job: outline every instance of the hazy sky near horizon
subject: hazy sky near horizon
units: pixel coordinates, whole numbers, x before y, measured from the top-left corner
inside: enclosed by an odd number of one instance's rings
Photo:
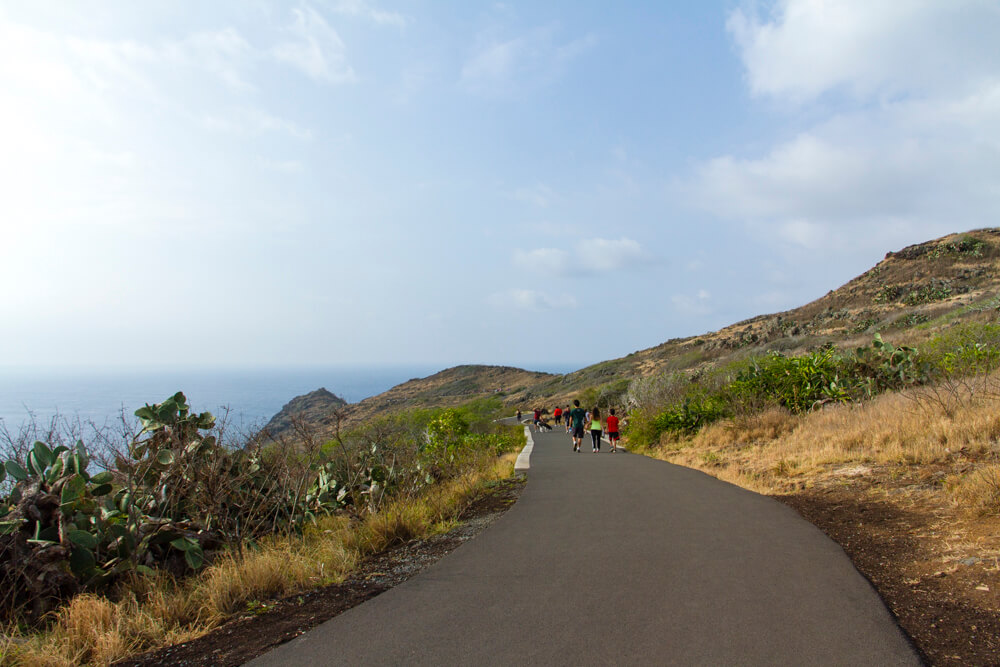
[[[1000,224],[1000,4],[994,0],[780,0],[773,2],[460,2],[400,0],[0,2],[0,365],[260,365],[362,363],[593,363],[763,313],[800,306],[871,267],[888,251],[956,231]]]

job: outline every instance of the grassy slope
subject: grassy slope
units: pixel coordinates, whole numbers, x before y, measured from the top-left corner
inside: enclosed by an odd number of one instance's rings
[[[590,386],[677,370],[689,370],[710,362],[720,362],[773,350],[794,353],[828,341],[845,348],[870,341],[872,332],[879,330],[902,343],[913,343],[928,337],[936,327],[928,327],[921,321],[932,322],[951,312],[957,319],[968,316],[963,307],[997,294],[1000,284],[1000,228],[951,235],[890,253],[875,267],[839,288],[804,306],[784,312],[758,316],[709,333],[682,339],[674,339],[657,346],[585,368],[560,378],[542,383],[533,390],[543,396],[550,392],[557,399]],[[979,255],[941,250],[965,237],[988,243]],[[950,288],[952,295],[942,299],[910,304],[906,302],[907,294],[913,294],[912,300],[918,300],[920,288],[939,294]],[[952,319],[938,320],[937,325],[951,324]],[[895,292],[899,298],[888,298]]]
[[[507,406],[530,409],[536,404],[564,403],[588,388],[616,385],[620,388],[633,378],[680,370],[692,370],[709,363],[726,361],[772,350],[794,353],[828,341],[847,348],[868,342],[877,329],[896,343],[916,343],[955,321],[972,316],[965,307],[983,301],[1000,292],[1000,229],[987,229],[948,236],[890,253],[875,267],[841,287],[804,306],[784,312],[758,316],[706,334],[666,341],[660,345],[586,367],[562,376],[497,366],[458,366],[421,379],[414,379],[349,407],[348,421],[357,421],[414,407],[447,407],[478,396],[492,395],[498,388]],[[948,246],[969,239],[986,243],[979,254],[951,251]],[[918,303],[906,303],[920,295],[921,288],[932,298],[951,290],[951,296]]]

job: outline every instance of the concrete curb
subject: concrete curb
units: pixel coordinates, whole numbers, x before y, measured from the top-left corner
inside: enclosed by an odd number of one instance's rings
[[[520,453],[515,463],[514,472],[530,470],[530,458],[533,448],[533,439],[529,427],[525,426],[525,435],[527,443]]]

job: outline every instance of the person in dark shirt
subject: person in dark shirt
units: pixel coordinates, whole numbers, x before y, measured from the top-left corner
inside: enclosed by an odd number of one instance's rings
[[[573,451],[579,452],[584,434],[584,424],[586,420],[586,411],[580,407],[580,402],[578,399],[573,401],[574,408],[571,412],[572,426]]]

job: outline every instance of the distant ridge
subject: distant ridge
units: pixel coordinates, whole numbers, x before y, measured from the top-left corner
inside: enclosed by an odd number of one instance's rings
[[[488,395],[499,395],[511,409],[550,408],[590,391],[589,399],[623,403],[629,382],[635,378],[678,371],[695,372],[700,368],[744,356],[774,351],[795,354],[820,345],[850,346],[869,343],[876,330],[899,342],[914,344],[930,335],[939,317],[971,317],[988,302],[1000,309],[1000,229],[991,228],[950,235],[890,252],[874,267],[835,290],[797,309],[756,316],[712,332],[669,340],[659,345],[561,375],[502,366],[464,365],[446,369],[425,378],[410,380],[344,409],[349,423],[413,408],[445,407]],[[328,422],[333,409],[346,405],[341,401],[323,408],[322,399],[317,397],[308,411],[297,408],[297,402],[318,392],[294,399],[272,421],[277,427],[283,412],[300,413],[316,426]]]
[[[334,410],[349,405],[346,401],[323,387],[309,393],[295,397],[290,401],[276,414],[270,420],[265,427],[266,431],[273,436],[289,435],[294,431],[293,420],[300,419],[307,424],[322,423]]]

